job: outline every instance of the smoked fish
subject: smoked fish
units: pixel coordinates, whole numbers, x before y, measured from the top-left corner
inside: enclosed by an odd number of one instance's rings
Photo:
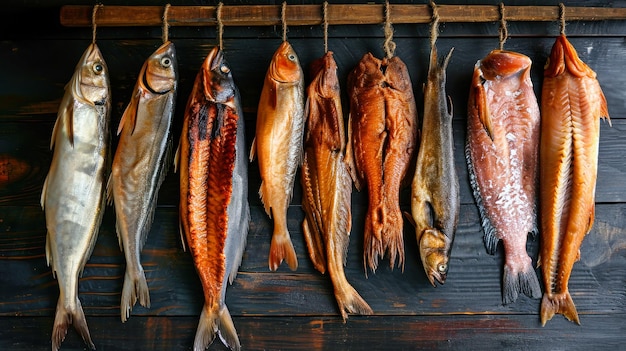
[[[370,307],[347,280],[344,270],[351,228],[351,203],[352,183],[345,160],[346,142],[337,67],[331,51],[312,63],[311,72],[312,81],[307,89],[306,124],[301,182],[303,187],[303,197],[302,204],[305,215],[303,230],[310,256],[317,270],[324,274],[328,270],[334,289],[334,293],[342,316],[345,322],[348,312],[368,315],[373,313]]]
[[[250,154],[251,161],[257,156],[262,183],[258,191],[266,212],[274,222],[274,226],[268,262],[270,270],[275,271],[284,259],[292,271],[298,267],[297,257],[287,227],[287,210],[293,194],[293,190],[297,168],[302,164],[304,124],[304,82],[302,69],[295,51],[288,42],[284,41],[275,52],[266,74],[258,106],[255,137]]]
[[[502,299],[504,304],[513,303],[521,292],[530,297],[538,299],[541,295],[541,289],[529,255],[526,250],[528,233],[537,234],[538,151],[540,126],[540,112],[530,77],[531,60],[526,55],[510,51],[494,50],[476,64],[469,96],[468,107],[466,158],[472,189],[480,214],[486,249],[490,254],[494,254],[501,239],[503,244],[505,257]]]
[[[248,200],[247,163],[245,152],[244,118],[239,95],[230,70],[219,47],[214,47],[207,56],[196,78],[186,108],[179,148],[175,156],[180,169],[180,207],[181,229],[191,253],[203,288],[205,301],[194,341],[194,350],[205,350],[212,342],[217,334],[225,345],[233,350],[240,350],[239,339],[225,301],[226,288],[235,278],[244,252],[250,217]]]
[[[167,166],[172,164],[167,160],[171,154],[171,126],[175,105],[177,85],[177,64],[174,44],[168,41],[159,47],[145,62],[141,70],[130,101],[123,115],[117,132],[120,137],[112,165],[112,169],[107,188],[109,198],[114,202],[116,214],[116,229],[121,247],[125,254],[126,268],[120,306],[121,318],[123,322],[127,320],[134,304],[138,301],[143,307],[150,307],[149,290],[140,260],[141,251],[147,238],[153,219],[157,201],[158,192],[167,172]]]
[[[401,183],[405,181],[417,143],[418,131],[416,106],[409,74],[406,66],[399,57],[379,59],[367,52],[349,75],[347,85],[350,102],[350,113],[348,131],[348,161],[355,186],[360,191],[363,186],[367,186],[369,201],[364,230],[364,265],[374,271],[378,266],[378,259],[383,258],[387,252],[393,269],[397,257],[399,267],[404,267],[403,220],[399,202]]]
[[[78,295],[78,280],[96,242],[105,205],[105,184],[110,143],[109,128],[111,97],[108,68],[97,45],[92,42],[83,54],[70,81],[66,86],[52,134],[51,145],[54,149],[52,161],[42,190],[41,203],[45,213],[47,231],[46,242],[46,253],[47,261],[59,283],[59,294],[52,334],[52,350],[58,350],[67,333],[69,326],[73,324],[75,328],[89,347],[95,350]]]
[[[560,35],[554,44],[544,70],[541,107],[540,180],[541,239],[539,263],[543,274],[544,290],[541,306],[541,321],[543,325],[556,314],[562,314],[569,320],[580,324],[576,308],[568,290],[568,281],[574,264],[580,254],[579,249],[583,239],[592,227],[594,221],[596,184],[600,126],[601,117],[610,121],[605,97],[596,78],[596,73],[580,59],[575,49],[564,35]]]
[[[445,282],[448,270],[451,250],[458,222],[460,206],[459,184],[454,161],[454,145],[452,127],[452,112],[448,105],[448,99],[445,88],[446,78],[445,72],[451,56],[451,49],[441,65],[437,62],[437,50],[433,44],[431,51],[427,82],[424,91],[424,113],[422,121],[420,144],[416,164],[416,168],[412,184],[411,208],[421,260],[427,277],[432,285],[437,281],[441,284]]]

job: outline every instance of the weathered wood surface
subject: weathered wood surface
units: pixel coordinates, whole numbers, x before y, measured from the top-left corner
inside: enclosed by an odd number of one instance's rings
[[[386,261],[366,279],[362,258],[362,225],[368,194],[353,192],[353,228],[346,266],[347,277],[376,312],[372,317],[351,316],[344,325],[339,317],[329,278],[316,272],[308,258],[301,231],[300,188],[297,184],[288,223],[301,266],[294,273],[282,265],[278,272],[268,272],[267,261],[272,223],[262,210],[257,192],[260,183],[256,161],[250,164],[251,230],[239,275],[227,292],[227,302],[244,349],[384,349],[553,349],[586,350],[599,347],[617,347],[626,341],[626,166],[626,74],[622,63],[626,53],[626,21],[569,22],[567,30],[580,55],[597,73],[609,105],[613,128],[602,122],[600,144],[596,223],[582,245],[581,260],[575,265],[569,287],[581,316],[582,327],[574,325],[558,315],[543,328],[538,320],[539,301],[523,297],[511,305],[501,305],[500,290],[503,258],[501,249],[493,257],[485,252],[477,211],[470,190],[463,153],[467,96],[474,63],[498,46],[497,23],[472,24],[454,23],[442,25],[438,46],[441,53],[456,47],[448,72],[448,90],[454,105],[455,160],[461,187],[461,216],[446,285],[430,287],[418,257],[413,230],[405,223],[406,265],[404,271],[389,269]],[[91,37],[90,28],[64,28],[58,23],[61,0],[40,3],[9,0],[7,10],[0,13],[0,170],[0,350],[48,350],[58,289],[44,258],[45,221],[38,201],[51,158],[49,140],[63,88]],[[97,244],[80,283],[80,294],[94,341],[99,350],[190,350],[203,298],[190,254],[182,250],[178,229],[178,177],[171,168],[159,195],[156,219],[142,255],[151,292],[152,309],[136,306],[128,323],[119,322],[119,302],[125,262],[116,239],[113,208],[108,206]],[[280,38],[280,27],[225,27],[225,53],[241,92],[247,126],[247,145],[252,141],[256,109],[265,71]],[[98,29],[98,43],[110,69],[113,92],[112,126],[117,126],[143,61],[160,43],[161,28],[103,28]],[[199,66],[216,41],[214,28],[174,27],[169,33],[177,48],[180,78],[174,134],[179,135],[183,109]],[[382,28],[378,25],[331,26],[329,46],[334,52],[345,97],[345,77],[366,51],[382,56]],[[558,30],[558,24],[511,22],[505,48],[521,52],[533,58],[532,77],[537,94],[541,89],[542,69]],[[395,25],[396,54],[407,63],[420,109],[428,57],[428,24]],[[320,26],[290,27],[288,35],[305,66],[323,53]],[[72,329],[62,350],[84,349],[82,341]],[[566,6],[607,6],[605,2],[595,1],[566,1]],[[538,250],[538,239],[530,239],[528,249],[535,261]],[[512,1],[510,5],[546,5],[541,1]],[[401,195],[402,209],[409,210],[408,188]],[[132,5],[154,5],[153,1],[135,0]],[[216,5],[184,0],[180,5]],[[613,1],[610,6],[626,7],[626,1]],[[226,1],[226,5],[239,5],[248,1]],[[495,1],[472,2],[478,4],[499,4]],[[297,4],[316,4],[320,1],[301,1]],[[225,349],[216,341],[212,350]],[[82,0],[75,4],[93,4]],[[110,4],[125,5],[122,0]]]

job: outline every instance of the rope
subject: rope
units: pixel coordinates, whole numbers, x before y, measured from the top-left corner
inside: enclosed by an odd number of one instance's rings
[[[560,29],[560,33],[561,35],[565,35],[565,25],[566,27],[565,18],[565,6],[563,3],[559,3],[559,11]]]
[[[282,37],[283,41],[287,41],[287,31],[286,14],[286,10],[287,4],[285,0],[282,4],[281,13],[282,33]]]
[[[385,40],[383,46],[387,58],[392,58],[394,54],[396,48],[396,44],[392,41],[393,37],[393,31],[392,24],[390,18],[390,6],[388,0],[385,3],[385,19],[384,30]]]
[[[220,2],[219,3],[216,10],[217,29],[218,33],[218,45],[220,50],[223,50],[223,27],[224,27],[222,19],[222,10],[223,4],[224,3]]]
[[[97,28],[96,21],[96,17],[98,10],[102,7],[104,7],[104,5],[100,4],[96,4],[93,9],[92,12],[92,43],[96,44],[95,43],[96,39],[96,26]]]
[[[163,43],[165,43],[169,41],[169,32],[168,13],[170,8],[170,4],[166,4],[165,7],[163,17],[162,37]]]
[[[438,30],[439,26],[440,18],[436,4],[432,1],[431,0],[430,5],[432,9],[432,19],[431,26],[430,39],[431,47],[434,47],[438,36]]]
[[[327,53],[328,51],[328,24],[329,26],[328,19],[328,8],[327,10],[328,2],[324,0],[323,7],[323,25],[324,45],[324,52]]]
[[[500,3],[499,9],[500,11],[500,18],[499,39],[499,49],[503,51],[504,45],[508,37],[508,35],[507,22],[505,18],[505,8],[504,3]]]

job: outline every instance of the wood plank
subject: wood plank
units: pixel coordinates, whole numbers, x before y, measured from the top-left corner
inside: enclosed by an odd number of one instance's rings
[[[111,6],[107,5],[98,9],[95,21],[98,26],[161,26],[163,21],[164,6]],[[231,6],[225,5],[222,9],[222,23],[226,26],[272,26],[281,24],[281,5],[239,5]],[[383,4],[328,4],[327,9],[329,25],[346,24],[360,25],[369,24],[382,24],[385,20],[385,10]],[[498,21],[501,17],[498,5],[436,5],[441,22],[489,22]],[[168,21],[171,26],[217,26],[216,6],[171,6],[168,11]],[[506,21],[559,21],[559,6],[505,6]],[[432,8],[428,5],[393,4],[389,6],[390,20],[394,23],[408,24],[417,23],[430,23],[432,19]],[[567,19],[588,21],[611,20],[626,20],[626,8],[590,7],[568,7],[565,12]],[[320,25],[323,20],[321,5],[292,5],[287,6],[285,10],[286,23],[290,26],[299,26]],[[63,26],[91,27],[93,6],[65,5],[60,10],[60,21]]]
[[[460,221],[452,253],[448,279],[445,285],[434,288],[428,283],[418,258],[417,247],[412,229],[405,224],[406,265],[404,270],[390,270],[384,260],[376,273],[364,274],[362,256],[363,207],[356,209],[346,265],[346,276],[379,315],[522,314],[538,316],[539,301],[521,296],[517,302],[506,306],[501,305],[500,286],[503,259],[501,250],[494,256],[488,255],[484,248],[477,210],[472,204],[461,207]],[[310,315],[337,316],[337,309],[329,279],[315,271],[308,257],[301,230],[303,214],[299,207],[290,207],[288,225],[300,263],[297,272],[292,272],[284,265],[276,272],[268,272],[267,261],[272,225],[260,206],[253,206],[250,232],[239,275],[227,292],[227,303],[233,315],[244,316],[305,316]],[[44,254],[45,224],[41,210],[36,207],[16,207],[0,206],[0,286],[9,288],[0,289],[0,315],[52,316],[58,294],[57,285],[46,265]],[[626,236],[622,235],[626,227],[626,204],[610,205],[599,204],[596,213],[596,224],[582,245],[581,261],[575,265],[570,282],[570,291],[585,324],[585,315],[626,313],[626,296],[623,283],[626,279]],[[157,316],[198,315],[202,304],[202,294],[190,255],[182,251],[178,231],[177,208],[159,208],[142,256],[142,260],[151,292],[152,309],[135,306],[132,316]],[[107,211],[96,247],[80,282],[81,301],[88,316],[115,316],[119,314],[119,303],[125,259],[119,249],[114,227],[114,214]],[[538,240],[529,239],[528,248],[531,257],[537,259]]]
[[[482,350],[520,348],[526,350],[563,350],[578,351],[597,349],[621,349],[624,340],[623,327],[626,315],[622,314],[609,318],[599,315],[588,315],[583,326],[576,326],[562,318],[556,318],[542,328],[532,316],[522,315],[506,315],[412,316],[352,317],[344,325],[340,318],[316,317],[234,317],[233,321],[244,350],[327,350],[339,348],[343,350],[387,350],[391,348],[403,350],[459,350],[478,351]],[[124,324],[112,317],[87,318],[93,340],[98,350],[117,351],[146,349],[155,350],[191,350],[197,324],[197,317],[181,316],[168,318],[158,317],[134,317]],[[52,319],[29,317],[0,317],[0,349],[17,351],[45,350],[49,348]],[[83,342],[74,330],[70,330],[62,346],[62,350],[84,350]],[[227,350],[217,338],[208,350]]]

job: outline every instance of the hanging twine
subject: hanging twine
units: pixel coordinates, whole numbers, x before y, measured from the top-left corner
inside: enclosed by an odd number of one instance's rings
[[[216,10],[217,29],[218,33],[218,41],[219,49],[222,50],[223,48],[223,30],[222,11],[223,4],[224,3],[220,2],[219,3]]]
[[[436,4],[432,1],[431,0],[430,4],[432,11],[432,19],[431,26],[430,39],[431,47],[434,47],[438,36],[438,30],[439,26],[440,18]]]
[[[499,7],[500,13],[500,18],[499,39],[499,49],[503,51],[504,44],[507,40],[508,36],[507,22],[505,18],[505,8],[504,3],[500,3]]]
[[[165,43],[169,41],[169,32],[168,13],[170,8],[170,4],[166,4],[164,10],[163,17],[162,38],[163,43]]]
[[[323,25],[324,45],[324,52],[327,53],[328,51],[328,15],[327,10],[328,2],[324,0],[323,7]]]
[[[98,10],[102,7],[104,7],[104,5],[100,4],[96,4],[93,9],[92,12],[92,43],[94,43],[95,45],[96,39],[96,26],[97,28],[96,22],[96,18]]]
[[[565,35],[565,25],[566,27],[565,18],[565,6],[563,3],[559,3],[559,11],[560,29],[560,33],[561,35]]]
[[[285,0],[282,4],[281,13],[282,34],[282,37],[283,41],[287,41],[287,31],[286,14],[286,10],[287,4]]]
[[[396,48],[396,44],[392,41],[393,37],[393,31],[392,24],[390,18],[390,8],[389,1],[385,1],[385,23],[384,28],[385,40],[383,46],[387,58],[392,58],[394,54]]]

